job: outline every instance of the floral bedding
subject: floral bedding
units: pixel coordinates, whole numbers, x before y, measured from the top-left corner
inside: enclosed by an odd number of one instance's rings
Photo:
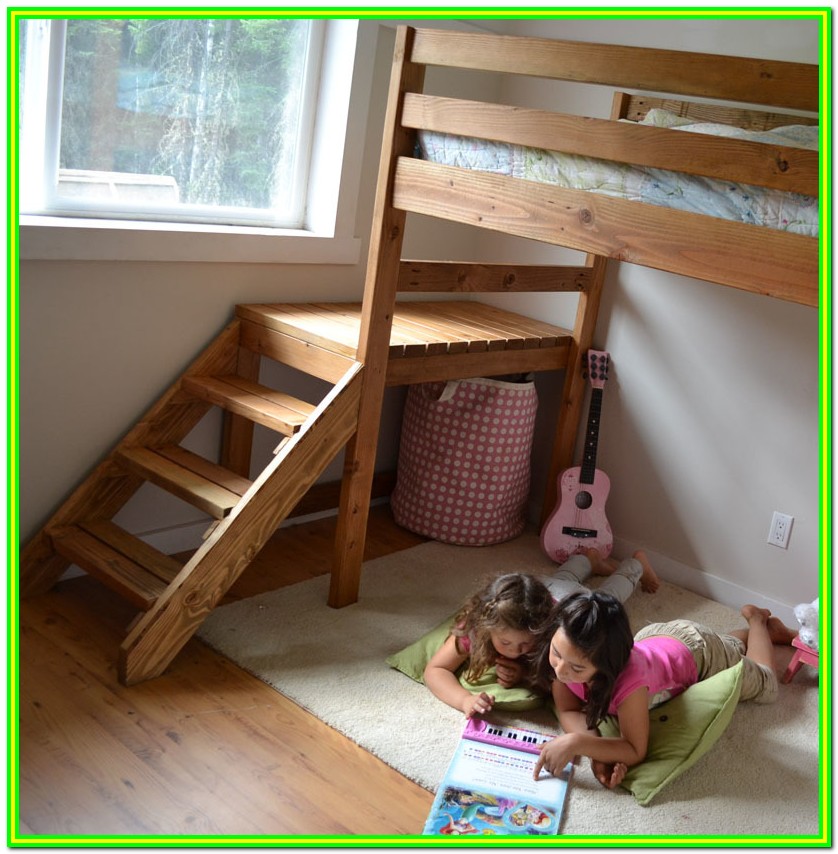
[[[583,156],[420,130],[418,141],[418,156],[437,163],[490,172],[563,187],[598,192],[617,197],[813,236],[818,235],[818,199],[811,196],[651,168],[639,167]],[[680,130],[818,150],[818,130],[817,126],[795,125],[757,132],[714,123],[695,123],[662,109],[652,109],[641,123]]]

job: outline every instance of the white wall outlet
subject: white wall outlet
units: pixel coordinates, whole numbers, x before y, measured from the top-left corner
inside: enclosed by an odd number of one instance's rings
[[[767,540],[769,544],[782,548],[787,549],[791,530],[793,522],[793,517],[786,514],[774,511]]]

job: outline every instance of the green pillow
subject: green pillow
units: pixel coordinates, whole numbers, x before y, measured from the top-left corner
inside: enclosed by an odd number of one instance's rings
[[[738,664],[693,685],[680,695],[651,710],[649,744],[646,759],[640,764],[629,769],[621,785],[630,791],[641,805],[646,805],[670,782],[693,765],[711,748],[727,727],[734,713],[741,691],[743,663]],[[610,717],[599,726],[600,734],[606,737],[620,736],[616,718]]]
[[[431,630],[412,644],[387,658],[386,663],[418,682],[423,683],[423,675],[426,664],[449,636],[454,617],[450,617]],[[512,711],[523,711],[543,706],[544,697],[524,687],[506,688],[498,684],[495,669],[491,668],[476,682],[470,683],[459,673],[460,685],[475,694],[485,692],[495,698],[494,708]]]

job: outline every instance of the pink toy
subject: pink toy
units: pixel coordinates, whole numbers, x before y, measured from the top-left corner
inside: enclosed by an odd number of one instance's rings
[[[815,650],[805,644],[798,636],[791,641],[796,650],[782,679],[783,683],[789,683],[800,668],[803,663],[807,664],[817,669],[819,668],[819,653]]]

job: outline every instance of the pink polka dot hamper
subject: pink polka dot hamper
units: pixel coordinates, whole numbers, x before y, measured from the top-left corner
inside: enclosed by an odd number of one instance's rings
[[[490,545],[511,539],[523,532],[530,484],[530,461],[538,395],[530,374],[521,380],[479,378],[419,384],[409,387],[404,411],[399,451],[397,483],[390,500],[396,522],[409,530],[446,543],[475,546]]]

